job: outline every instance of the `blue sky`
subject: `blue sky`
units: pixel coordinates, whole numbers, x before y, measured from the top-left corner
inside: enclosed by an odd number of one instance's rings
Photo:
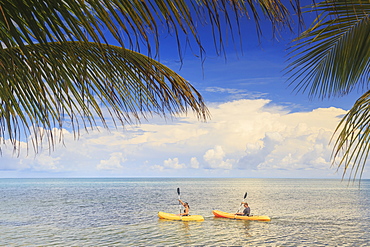
[[[163,119],[155,116],[139,125],[128,126],[108,131],[102,128],[81,133],[77,141],[69,129],[64,130],[64,144],[57,145],[53,152],[46,148],[36,155],[30,148],[27,153],[27,142],[20,142],[22,149],[19,156],[15,155],[9,145],[2,150],[3,154],[0,166],[0,177],[268,177],[291,178],[341,178],[342,170],[337,171],[330,161],[332,147],[329,143],[335,128],[340,118],[352,105],[360,94],[354,93],[346,97],[321,100],[317,99],[310,100],[307,94],[293,92],[293,88],[288,86],[284,72],[287,63],[289,42],[296,34],[286,33],[279,40],[273,39],[268,31],[264,31],[264,36],[259,41],[253,29],[243,35],[243,49],[234,49],[233,43],[226,46],[226,57],[214,55],[211,38],[203,35],[207,53],[204,63],[187,49],[181,63],[172,38],[161,39],[160,61],[190,81],[203,95],[211,113],[211,119],[206,122],[199,121],[191,112],[176,119]],[[369,166],[364,173],[362,178],[370,178]]]

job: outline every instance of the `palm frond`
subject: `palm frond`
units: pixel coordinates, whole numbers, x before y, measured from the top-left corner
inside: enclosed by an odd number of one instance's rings
[[[366,89],[369,81],[370,55],[370,51],[369,47],[370,41],[370,2],[359,0],[352,1],[344,0],[331,0],[322,2],[312,6],[313,11],[318,11],[319,14],[310,28],[301,34],[296,40],[292,47],[291,60],[293,60],[288,66],[288,74],[292,74],[289,79],[291,85],[295,85],[294,90],[299,91],[306,92],[313,97],[317,96],[321,98],[346,95],[355,89]]]
[[[22,128],[27,136],[34,127],[48,129],[64,127],[66,121],[71,121],[73,129],[78,130],[79,126],[93,127],[98,119],[107,127],[102,107],[106,107],[109,115],[118,121],[123,125],[129,123],[138,122],[149,114],[155,113],[164,116],[185,113],[190,109],[196,113],[200,119],[207,119],[209,114],[202,97],[198,91],[183,78],[162,64],[146,56],[130,50],[115,46],[81,42],[64,42],[62,43],[51,43],[46,46],[39,44],[24,46],[27,50],[27,56],[18,48],[8,48],[0,51],[0,82],[0,137],[8,136],[13,140],[19,138]]]
[[[333,156],[333,160],[339,159],[338,169],[343,167],[343,176],[349,172],[349,177],[355,179],[357,175],[362,175],[365,165],[368,160],[370,149],[370,91],[367,91],[364,95],[359,98],[349,112],[343,117],[335,132],[339,134],[335,142]]]
[[[306,92],[312,97],[325,98],[343,96],[356,89],[363,91],[368,89],[370,66],[370,2],[361,0],[326,0],[310,7],[318,14],[312,25],[296,39],[292,47],[291,58],[292,62],[288,66],[288,70],[290,85],[294,85],[294,90]],[[361,176],[369,154],[370,113],[369,100],[370,94],[368,90],[355,104],[340,122],[333,136],[336,140],[332,156],[334,165],[339,159],[338,168],[343,167],[343,176],[349,173],[349,177]]]
[[[208,119],[208,111],[200,94],[184,79],[166,67],[151,58],[158,52],[159,40],[164,30],[176,37],[180,55],[183,44],[187,45],[190,39],[198,46],[200,55],[205,53],[199,29],[199,23],[210,26],[213,31],[216,52],[222,54],[225,37],[230,33],[240,35],[240,20],[253,18],[259,31],[259,20],[263,16],[272,22],[273,27],[291,27],[291,14],[280,0],[259,0],[255,1],[233,0],[164,0],[158,1],[118,0],[64,0],[60,1],[18,0],[0,0],[0,138],[8,136],[14,145],[21,136],[34,133],[37,142],[45,137],[36,135],[39,128],[50,129],[54,127],[62,129],[67,119],[72,122],[72,127],[76,132],[81,127],[95,126],[98,120],[106,124],[102,106],[106,107],[113,120],[124,124],[134,121],[153,113],[172,115],[185,112],[190,109],[202,119]],[[290,5],[299,13],[299,0],[289,0]],[[50,142],[54,143],[54,137],[50,134]],[[148,56],[139,54],[143,49]],[[234,20],[238,24],[235,31]]]
[[[244,16],[247,20],[252,17],[256,23],[257,29],[262,15],[270,20],[275,28],[284,27],[291,27],[291,14],[286,6],[279,0],[260,0],[256,1],[232,0],[221,0],[217,1],[205,0],[172,0],[150,1],[122,0],[86,0],[82,1],[68,0],[61,1],[17,0],[2,0],[0,4],[0,26],[1,24],[0,35],[1,40],[6,47],[19,47],[23,50],[24,44],[73,41],[89,41],[108,44],[110,39],[115,40],[120,46],[141,52],[140,48],[144,45],[149,54],[158,52],[159,38],[164,30],[175,34],[179,46],[187,44],[188,39],[192,39],[199,47],[200,52],[204,51],[199,31],[199,23],[210,26],[214,31],[215,47],[219,53],[226,37],[234,32],[234,19],[237,23]],[[290,0],[290,3],[299,14],[299,0]],[[241,32],[238,24],[235,32]]]

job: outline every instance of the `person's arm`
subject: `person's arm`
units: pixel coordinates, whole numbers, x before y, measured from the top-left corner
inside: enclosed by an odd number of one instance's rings
[[[242,213],[241,211],[240,213],[238,212],[234,214],[234,215],[238,215],[243,216],[244,214],[244,212],[245,208]],[[245,203],[243,202],[241,202],[241,205]],[[239,210],[238,211],[241,209],[239,207]]]
[[[183,213],[177,214],[181,216],[184,215],[188,215],[189,213],[189,209],[184,202],[180,199],[179,200],[179,201],[184,207],[185,208],[184,213]]]
[[[179,202],[185,207],[185,203],[180,199],[179,198]]]

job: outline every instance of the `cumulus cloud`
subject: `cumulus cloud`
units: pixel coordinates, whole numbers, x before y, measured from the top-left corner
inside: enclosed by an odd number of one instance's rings
[[[164,167],[170,169],[182,169],[186,167],[185,164],[181,164],[180,165],[179,160],[180,159],[176,158],[173,159],[170,158],[164,161]]]
[[[232,163],[235,161],[230,159],[224,160],[224,159],[226,155],[221,146],[216,146],[215,148],[207,150],[203,157],[203,158],[206,162],[205,168],[209,168],[216,169],[220,168],[223,169],[232,169]]]
[[[38,161],[33,164],[33,169],[37,171],[60,171],[64,169],[64,165],[60,163],[62,158],[60,157],[53,157],[44,153],[42,154],[40,154],[40,157],[36,160]]]
[[[115,152],[110,154],[110,158],[106,160],[101,160],[100,162],[97,166],[97,170],[122,170],[123,168],[122,164],[125,160],[122,153],[120,152]]]
[[[159,165],[152,165],[154,166],[150,166],[150,169],[157,171],[163,171],[164,167]]]
[[[162,119],[153,119],[149,122],[136,126],[126,126],[125,130],[113,130],[109,132],[101,128],[80,135],[78,140],[74,140],[74,134],[67,130],[63,131],[64,143],[55,147],[55,151],[43,150],[37,155],[23,155],[23,151],[19,158],[13,158],[10,149],[2,148],[6,164],[1,163],[0,169],[5,170],[13,169],[19,171],[23,170],[68,171],[83,174],[87,171],[96,171],[95,175],[103,176],[108,172],[114,171],[116,176],[150,176],[165,173],[169,176],[182,175],[205,175],[212,171],[222,173],[227,170],[231,174],[248,174],[252,171],[256,174],[260,173],[266,176],[273,176],[277,170],[286,171],[292,174],[299,170],[330,171],[330,156],[332,147],[328,145],[333,132],[339,120],[338,116],[344,114],[344,110],[336,108],[320,108],[310,112],[298,112],[292,113],[280,106],[271,106],[269,100],[257,99],[259,100],[238,100],[210,106],[212,119],[206,122],[200,122],[194,115],[182,116],[178,120],[166,122]],[[26,141],[20,145],[26,147]]]
[[[199,167],[199,163],[200,164],[196,157],[192,157],[190,161],[190,167],[196,169],[200,168]]]
[[[272,132],[266,133],[265,137],[262,140],[262,145],[256,148],[246,149],[246,155],[240,159],[238,166],[241,169],[284,169],[288,170],[305,169],[327,169],[330,165],[330,158],[332,147],[328,145],[332,133],[331,131],[319,130],[316,132],[312,130],[307,133],[291,132]]]

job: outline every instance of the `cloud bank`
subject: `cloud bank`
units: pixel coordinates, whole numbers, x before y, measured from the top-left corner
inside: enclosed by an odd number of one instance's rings
[[[130,126],[123,130],[107,130],[102,128],[81,134],[76,141],[72,132],[63,129],[64,145],[58,144],[53,151],[44,148],[37,155],[32,153],[32,149],[26,150],[27,143],[19,143],[22,149],[19,156],[15,158],[10,144],[2,147],[3,154],[0,166],[1,176],[34,177],[52,176],[69,177],[89,177],[156,176],[163,177],[168,176],[185,177],[189,176],[242,177],[341,177],[341,172],[336,173],[336,169],[331,167],[330,159],[332,148],[329,144],[333,132],[344,110],[332,107],[316,109],[310,112],[290,112],[282,107],[272,106],[268,100],[261,99],[253,100],[244,99],[210,106],[211,120],[207,122],[199,122],[195,116],[184,116],[174,121],[166,122],[162,119],[153,119],[149,122],[136,126]]]

